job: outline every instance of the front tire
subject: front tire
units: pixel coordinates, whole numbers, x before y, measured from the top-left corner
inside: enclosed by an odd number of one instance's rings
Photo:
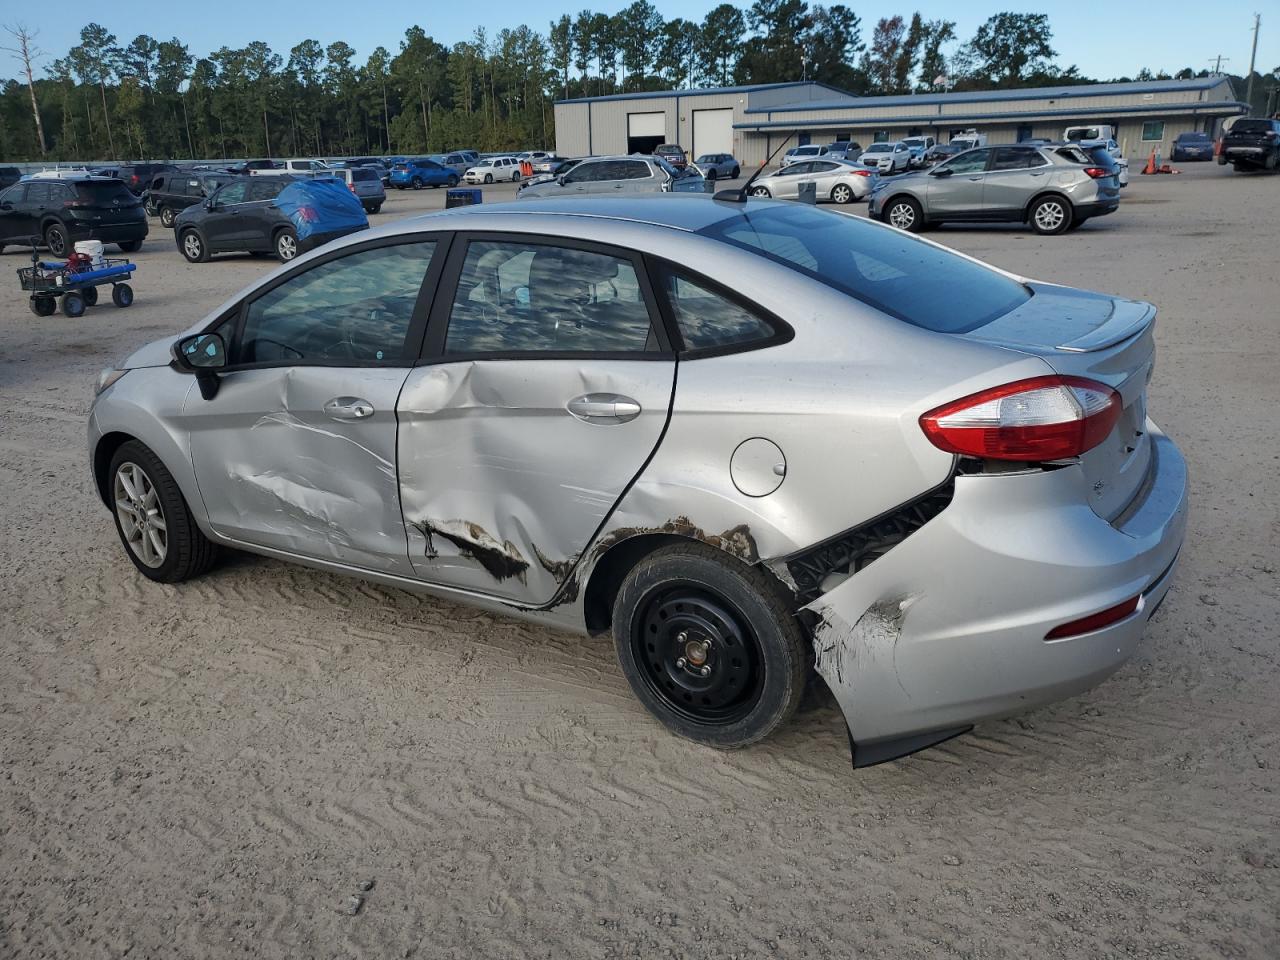
[[[485,174],[483,182],[486,184],[493,184],[493,178],[492,174]]]
[[[843,205],[851,203],[854,199],[852,188],[845,184],[838,184],[831,190],[831,198],[833,202]]]
[[[730,174],[730,179],[737,179],[740,175],[740,167],[735,166]]]
[[[751,196],[763,198],[771,198],[771,194],[767,187],[758,186],[749,191]]]
[[[447,188],[453,188],[457,187],[460,179],[456,176],[450,176],[447,180]]]
[[[296,258],[298,254],[298,243],[296,233],[292,227],[286,227],[278,232],[274,241],[274,249],[277,259],[283,262],[288,262]]]
[[[127,308],[133,303],[134,295],[131,286],[126,283],[113,284],[112,295],[113,304],[120,308]]]
[[[134,253],[141,249],[143,242],[142,240],[132,240],[134,241],[121,242],[117,243],[118,248],[123,252],[128,253]]]
[[[56,299],[49,296],[34,296],[29,301],[29,305],[32,312],[39,317],[48,317],[54,314],[57,309]]]
[[[69,318],[78,318],[83,316],[87,306],[84,298],[80,293],[72,291],[63,295],[61,307],[63,314]]]
[[[793,715],[804,693],[809,657],[805,636],[780,590],[767,574],[732,560],[718,550],[697,542],[662,548],[642,560],[625,578],[613,605],[613,633],[620,664],[636,696],[655,717],[676,734],[719,749],[738,749],[769,737]]]
[[[93,306],[97,304],[99,295],[96,287],[89,286],[82,289],[80,292],[87,306]]]
[[[883,215],[886,222],[893,226],[908,232],[917,233],[923,229],[923,212],[918,202],[912,198],[903,196],[895,198],[886,205]]]
[[[1029,212],[1028,220],[1034,232],[1041,235],[1055,235],[1063,233],[1070,228],[1074,215],[1069,201],[1057,196],[1042,197],[1034,203]]]
[[[200,575],[209,569],[215,559],[216,548],[200,531],[176,482],[159,458],[145,445],[136,440],[124,443],[114,454],[109,469],[109,494],[118,533],[128,556],[143,575],[156,582],[175,583]]]
[[[159,217],[161,224],[166,228],[172,228],[176,218],[176,211],[171,207],[165,206],[160,209]]]
[[[423,182],[421,178],[415,176],[412,181],[412,188],[415,190],[419,190],[423,187]]]

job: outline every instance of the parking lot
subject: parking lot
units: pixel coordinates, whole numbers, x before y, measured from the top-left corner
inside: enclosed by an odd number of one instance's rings
[[[9,295],[0,300],[0,501],[5,502],[0,644],[0,957],[853,957],[1275,957],[1280,938],[1280,523],[1280,342],[1275,219],[1280,177],[1187,163],[1181,176],[1133,177],[1119,211],[1063,236],[1039,237],[1018,226],[940,228],[927,236],[1025,276],[1149,300],[1161,309],[1149,412],[1187,455],[1194,485],[1190,529],[1176,583],[1130,664],[1090,694],[1002,722],[897,762],[853,772],[840,712],[820,702],[763,746],[721,754],[672,737],[634,700],[606,642],[586,641],[435,600],[240,554],[184,587],[152,584],[129,564],[86,470],[85,423],[96,372],[142,343],[184,329],[276,263],[239,255],[189,265],[156,220],[140,254],[132,308],[94,307],[80,320],[33,317],[13,273],[29,255],[13,247],[0,256]],[[392,191],[374,224],[444,206],[445,190]],[[514,194],[510,185],[483,188],[486,204]],[[363,888],[364,907],[353,916],[345,906]]]

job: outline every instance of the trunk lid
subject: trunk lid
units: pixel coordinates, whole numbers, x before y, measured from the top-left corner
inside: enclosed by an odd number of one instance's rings
[[[1153,330],[1156,312],[1152,305],[1049,284],[1029,283],[1033,296],[1013,310],[963,336],[1041,357],[1058,374],[1085,377],[1113,387],[1121,396],[1123,412],[1108,439],[1079,458],[1092,490],[1091,507],[1108,521],[1120,515],[1142,489],[1152,463],[1152,446],[1146,428],[1146,386],[1155,362]]]

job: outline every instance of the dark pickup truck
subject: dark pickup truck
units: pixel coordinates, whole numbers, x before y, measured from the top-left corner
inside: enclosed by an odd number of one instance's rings
[[[1236,171],[1265,169],[1274,171],[1280,164],[1280,120],[1275,119],[1246,117],[1236,121],[1222,139],[1222,147],[1218,160],[1219,164],[1231,163]]]

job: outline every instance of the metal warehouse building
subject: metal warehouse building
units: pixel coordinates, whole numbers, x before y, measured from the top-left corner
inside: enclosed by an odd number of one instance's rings
[[[1066,127],[1085,123],[1112,125],[1127,156],[1145,156],[1154,148],[1166,157],[1177,134],[1198,129],[1216,135],[1223,119],[1248,112],[1224,77],[1206,78],[989,91],[876,97],[859,97],[818,82],[800,82],[694,90],[625,94],[559,101],[555,106],[557,152],[564,156],[647,153],[663,142],[679,143],[694,157],[708,153],[732,153],[747,167],[761,163],[785,138],[792,137],[791,145],[850,139],[863,143],[929,134],[941,143],[970,128],[987,134],[991,144],[1035,138],[1061,139]]]

